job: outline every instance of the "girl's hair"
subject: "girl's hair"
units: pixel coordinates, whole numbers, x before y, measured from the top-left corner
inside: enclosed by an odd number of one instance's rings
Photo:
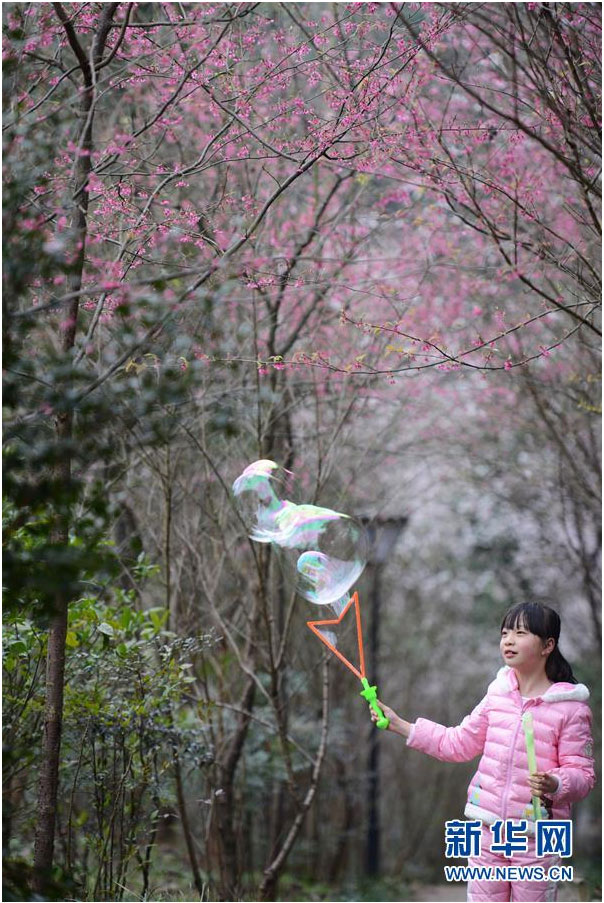
[[[504,616],[500,629],[514,629],[521,625],[531,633],[537,635],[544,641],[552,637],[555,643],[554,648],[547,658],[545,671],[548,679],[554,682],[563,681],[577,684],[570,665],[560,652],[558,645],[561,627],[560,617],[552,608],[535,602],[524,602],[512,606]]]

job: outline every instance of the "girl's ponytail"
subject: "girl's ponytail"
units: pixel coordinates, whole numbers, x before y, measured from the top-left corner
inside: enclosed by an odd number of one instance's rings
[[[547,659],[545,671],[547,678],[553,682],[564,682],[576,684],[578,682],[573,673],[571,666],[561,653],[557,644]]]
[[[550,638],[554,640],[555,645],[553,650],[548,656],[545,669],[548,679],[553,682],[566,682],[575,684],[578,682],[574,676],[570,665],[561,653],[558,646],[561,627],[560,617],[552,608],[535,602],[526,602],[517,604],[510,608],[503,619],[501,629],[515,629],[520,623],[532,633],[540,637],[544,642]]]

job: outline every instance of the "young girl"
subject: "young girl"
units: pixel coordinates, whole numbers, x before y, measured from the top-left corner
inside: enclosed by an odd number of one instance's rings
[[[468,761],[481,754],[480,765],[469,786],[465,817],[482,822],[481,855],[468,861],[469,866],[541,866],[545,873],[559,861],[556,856],[536,857],[533,796],[541,798],[542,818],[563,819],[570,818],[570,802],[584,798],[594,785],[590,710],[587,704],[589,690],[574,678],[571,667],[559,651],[560,618],[552,609],[537,603],[519,603],[507,612],[502,622],[500,650],[505,664],[489,687],[483,700],[457,727],[447,727],[419,717],[413,724],[402,719],[389,707],[381,706],[390,721],[389,730],[407,738],[407,745],[443,761]],[[469,880],[468,901],[548,901],[556,899],[556,884],[546,881]],[[528,849],[509,858],[489,849],[495,838],[489,826],[501,820],[528,821]],[[526,742],[521,719],[525,712],[532,712],[538,772],[529,775]]]

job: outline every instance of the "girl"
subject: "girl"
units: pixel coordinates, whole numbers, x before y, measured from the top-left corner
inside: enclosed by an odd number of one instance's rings
[[[390,721],[389,730],[407,738],[407,745],[444,761],[468,761],[482,754],[478,769],[469,786],[465,817],[482,822],[481,859],[469,859],[469,866],[541,866],[546,873],[557,857],[535,857],[535,818],[531,798],[538,795],[542,802],[542,818],[569,819],[571,802],[585,797],[594,785],[590,710],[587,704],[589,690],[574,678],[571,667],[559,651],[560,619],[555,610],[537,603],[519,603],[507,612],[502,622],[500,650],[505,664],[489,687],[483,701],[456,727],[446,727],[421,717],[412,725],[386,706],[380,706]],[[556,885],[546,881],[469,880],[468,901],[547,901],[556,899]],[[507,819],[528,822],[528,850],[509,858],[489,850],[494,838],[489,825]],[[532,712],[538,773],[529,775],[525,738],[520,717],[527,711]],[[379,716],[372,712],[373,722]]]

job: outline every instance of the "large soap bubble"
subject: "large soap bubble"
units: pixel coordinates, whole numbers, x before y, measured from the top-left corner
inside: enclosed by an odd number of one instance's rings
[[[251,540],[276,545],[286,575],[298,593],[312,603],[331,606],[338,615],[348,600],[347,593],[363,571],[367,560],[368,545],[364,528],[350,516],[330,509],[308,504],[297,504],[282,496],[291,489],[293,475],[266,458],[249,465],[233,483],[233,491]]]

